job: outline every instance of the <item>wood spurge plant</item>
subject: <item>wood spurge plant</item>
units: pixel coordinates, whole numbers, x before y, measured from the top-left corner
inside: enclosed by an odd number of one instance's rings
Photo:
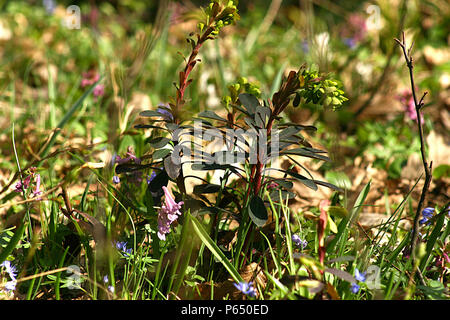
[[[182,2],[96,1],[66,8],[53,1],[21,7],[11,1],[0,5],[0,55],[5,69],[0,74],[1,131],[0,202],[0,299],[185,300],[299,300],[448,299],[450,217],[448,147],[441,132],[448,129],[448,85],[447,62],[439,63],[419,31],[413,34],[423,59],[413,61],[408,32],[399,41],[394,33],[400,25],[407,31],[425,27],[405,18],[411,10],[404,1],[396,4],[360,2],[351,13],[343,3],[318,10],[323,4],[300,5],[267,0],[268,9],[235,0],[208,0],[197,8]],[[399,56],[384,51],[397,41],[410,74],[404,89],[402,70],[390,67]],[[433,44],[445,43],[442,24],[431,19]],[[68,28],[60,19],[80,21],[80,28]],[[434,76],[414,78],[413,68]],[[372,84],[373,75],[384,67],[380,81]],[[424,180],[415,162],[421,157]],[[419,86],[428,90],[418,99]]]

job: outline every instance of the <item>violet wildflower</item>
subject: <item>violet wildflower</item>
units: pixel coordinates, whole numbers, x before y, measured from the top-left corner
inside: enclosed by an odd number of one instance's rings
[[[103,278],[103,282],[104,284],[108,284],[109,283],[109,279],[107,275],[106,274]],[[114,287],[111,285],[108,286],[108,291],[111,291],[109,292],[114,293]]]
[[[428,220],[432,218],[434,213],[435,209],[431,207],[426,207],[428,208],[423,209],[422,214],[423,218],[419,221],[419,224],[422,225],[428,222]],[[426,224],[429,225],[430,223]]]
[[[28,189],[29,186],[31,182],[32,175],[31,174],[26,177],[26,178],[21,181],[17,182],[15,186],[15,191],[17,192],[21,192],[27,189]]]
[[[114,175],[112,179],[113,183],[116,184],[120,183],[120,178],[118,176]]]
[[[350,288],[353,293],[355,294],[359,292],[360,288],[360,286],[358,284],[354,283],[352,283],[351,286],[351,288]]]
[[[156,111],[161,114],[166,121],[173,121],[173,116],[169,110],[170,110],[170,106],[167,104],[161,104],[161,103],[157,106],[159,106]]]
[[[13,281],[8,281],[5,285],[5,289],[8,291],[14,291],[16,287],[17,283],[17,281],[15,280],[11,280]]]
[[[257,292],[256,293],[256,289],[253,287],[253,283],[252,282],[246,283],[248,282],[239,282],[238,284],[234,283],[234,286],[243,293],[251,297],[255,297]]]
[[[162,186],[165,196],[165,202],[162,206],[158,211],[158,231],[157,236],[158,234],[159,239],[165,241],[166,239],[164,235],[170,233],[170,226],[181,214],[180,209],[184,202],[183,201],[176,203],[173,197],[170,193],[166,186]]]
[[[156,176],[157,175],[155,171],[153,171],[149,177],[147,174],[147,180],[146,178],[147,184],[150,184]]]
[[[361,273],[356,267],[355,272],[355,279],[358,281],[365,282],[366,280],[366,272]]]
[[[359,43],[366,37],[367,33],[366,18],[360,14],[356,13],[349,16],[345,25],[345,29],[342,30],[341,35],[343,41],[348,47],[352,49],[356,47],[358,43]]]
[[[17,275],[17,270],[15,266],[11,264],[11,262],[7,260],[6,260],[0,264],[0,268],[1,267],[5,268],[6,273],[8,274],[11,279],[11,281],[6,282],[4,286],[4,288],[8,291],[14,291],[16,287],[17,281],[16,279]]]
[[[302,50],[305,54],[309,52],[309,44],[307,40],[302,40],[301,44]]]
[[[366,280],[366,272],[360,272],[356,267],[355,269],[355,279],[359,282],[365,282]],[[351,284],[351,290],[354,294],[358,293],[360,289],[360,285],[355,282]]]
[[[48,14],[52,14],[54,11],[56,7],[55,1],[53,0],[43,0],[43,6],[45,7],[46,11]]]
[[[6,260],[0,264],[0,267],[4,267],[6,270],[11,279],[16,280],[17,274],[17,270],[15,266],[11,264],[11,262],[7,260]]]
[[[116,242],[115,245],[117,249],[123,253],[124,253],[125,256],[129,256],[132,252],[132,249],[126,247],[127,243],[128,242],[123,241],[124,242]]]
[[[292,240],[298,248],[305,249],[308,243],[306,240],[302,240],[299,235],[295,234],[293,234],[291,238],[292,238]]]
[[[134,155],[133,148],[130,146],[129,146],[126,153],[127,157],[123,158],[122,158],[118,155],[116,155],[114,159],[115,163],[120,164],[126,163],[131,161],[132,159],[136,164],[140,164],[141,162],[140,158],[139,158]]]

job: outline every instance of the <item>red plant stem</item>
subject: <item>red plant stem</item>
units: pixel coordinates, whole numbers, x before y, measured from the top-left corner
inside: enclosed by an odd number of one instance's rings
[[[196,58],[198,54],[200,49],[205,41],[209,39],[211,34],[215,29],[209,26],[202,36],[199,38],[190,55],[187,63],[184,70],[180,72],[180,79],[179,88],[177,89],[176,108],[177,114],[183,103],[184,95],[186,89],[190,83],[188,80],[189,76],[195,65],[197,61]],[[210,24],[212,24],[212,20]]]

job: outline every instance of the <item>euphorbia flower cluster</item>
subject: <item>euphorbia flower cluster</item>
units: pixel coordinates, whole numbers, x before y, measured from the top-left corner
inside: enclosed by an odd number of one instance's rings
[[[165,196],[165,202],[162,206],[158,211],[158,232],[157,234],[159,239],[165,241],[166,239],[165,235],[170,233],[170,226],[181,214],[180,210],[182,205],[183,205],[183,201],[176,203],[175,200],[167,188],[168,187],[162,186]]]

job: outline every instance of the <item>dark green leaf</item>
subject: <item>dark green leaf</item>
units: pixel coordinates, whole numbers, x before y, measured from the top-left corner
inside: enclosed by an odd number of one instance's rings
[[[161,159],[167,156],[171,151],[170,149],[157,149],[159,150],[155,150],[152,156],[154,160],[159,159]]]
[[[268,215],[267,210],[264,204],[264,201],[258,196],[253,196],[249,204],[249,215],[252,220],[258,227],[262,227],[267,221],[268,219]]]
[[[168,144],[171,140],[169,138],[163,137],[158,137],[149,141],[150,144],[153,148],[158,149],[163,147]]]
[[[256,108],[261,105],[260,104],[257,98],[254,96],[250,94],[246,93],[243,93],[239,94],[239,99],[249,113],[253,115],[256,111]]]
[[[221,117],[214,112],[209,110],[208,110],[201,112],[197,115],[200,117],[206,118],[213,119],[220,121],[227,122],[227,120]]]
[[[139,113],[139,115],[143,117],[163,117],[163,114],[160,113],[156,111],[152,110],[146,110]]]
[[[166,172],[163,170],[155,176],[151,182],[150,181],[148,189],[153,193],[158,193],[162,194],[163,193],[162,188],[163,186],[167,186],[169,179],[169,178]]]
[[[310,158],[311,158],[322,160],[327,161],[331,160],[327,157],[305,149],[306,148],[296,148],[292,149],[289,149],[281,152],[280,154],[283,155],[287,155],[289,154],[302,156]]]
[[[174,180],[177,179],[180,173],[181,168],[181,164],[179,164],[175,163],[172,159],[172,156],[169,156],[164,159],[164,168],[170,178]]]
[[[203,185],[198,185],[194,186],[193,193],[198,194],[206,194],[215,193],[219,191],[221,187],[220,185],[212,184],[201,184]]]

